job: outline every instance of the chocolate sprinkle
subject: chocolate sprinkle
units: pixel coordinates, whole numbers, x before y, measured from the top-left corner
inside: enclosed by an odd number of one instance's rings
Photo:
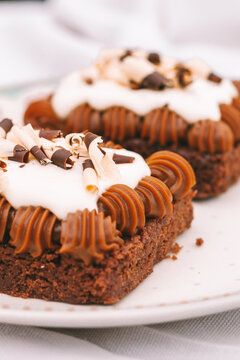
[[[74,163],[70,158],[70,156],[73,154],[67,150],[63,148],[60,148],[54,152],[51,158],[52,162],[56,165],[64,169],[70,169],[72,168]],[[66,165],[68,164],[69,166]]]
[[[155,90],[162,90],[167,87],[170,87],[172,84],[170,80],[169,80],[158,72],[153,72],[145,77],[142,81],[141,83],[141,87],[144,88]]]
[[[13,123],[11,119],[6,118],[4,119],[0,122],[0,126],[7,134],[10,131],[13,125]]]
[[[208,77],[208,81],[209,80],[216,83],[221,83],[222,79],[222,78],[217,75],[213,73],[210,73]]]
[[[40,147],[36,145],[34,146],[30,149],[30,151],[34,157],[35,157],[37,161],[38,160],[41,165],[47,165],[48,163],[47,158],[43,151],[39,148]]]
[[[20,145],[16,145],[14,148],[13,152],[13,156],[12,157],[8,157],[8,159],[14,161],[22,163],[27,163],[29,159],[29,151],[22,146]]]
[[[156,65],[160,64],[161,60],[159,54],[157,53],[149,53],[148,58],[147,57],[148,61],[149,61],[154,64]]]
[[[117,153],[113,154],[113,161],[117,164],[132,163],[136,159],[133,157],[127,156],[119,154],[115,154]]]
[[[41,137],[51,141],[57,138],[59,138],[63,136],[62,132],[59,130],[51,130],[41,129],[39,132],[39,137]]]

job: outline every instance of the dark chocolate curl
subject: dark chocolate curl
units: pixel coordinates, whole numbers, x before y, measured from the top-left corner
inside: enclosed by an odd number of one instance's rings
[[[132,55],[132,51],[130,50],[126,50],[123,55],[118,59],[121,61],[122,61],[127,57]]]
[[[92,133],[93,132],[87,132],[85,135],[84,140],[85,146],[86,144],[87,149],[89,149],[89,147],[92,141],[93,141],[98,137],[97,135]]]
[[[179,85],[182,87],[186,87],[188,85],[192,83],[192,79],[191,75],[192,75],[190,70],[186,68],[179,68],[177,73],[177,77]]]
[[[39,132],[39,137],[41,137],[51,141],[57,138],[59,138],[63,136],[62,132],[59,130],[49,130],[41,129]]]
[[[91,160],[90,159],[86,159],[83,163],[82,165],[83,169],[84,170],[88,168],[90,168],[94,169],[94,166]]]
[[[148,60],[152,63],[157,65],[160,64],[161,60],[160,61],[160,57],[158,53],[149,53],[148,58]]]
[[[163,90],[164,88],[172,86],[172,82],[158,72],[154,72],[148,75],[142,80],[141,87],[144,88],[155,90]]]
[[[113,154],[113,161],[117,164],[132,163],[136,159],[133,157],[127,156],[119,154],[115,154],[117,153]]]
[[[16,145],[14,148],[13,152],[13,156],[8,158],[10,160],[22,163],[27,163],[29,159],[29,151],[27,149],[20,145]]]
[[[34,146],[30,149],[30,151],[32,154],[41,165],[46,165],[50,162],[49,161],[44,153],[39,147],[39,146],[36,145]]]
[[[6,118],[4,119],[0,122],[0,126],[6,133],[7,134],[11,129],[13,125],[13,123],[11,119]]]
[[[222,78],[217,75],[213,73],[210,73],[208,77],[208,81],[209,80],[216,83],[221,83],[222,79]]]
[[[52,162],[56,165],[64,169],[70,169],[72,168],[74,163],[70,158],[71,155],[72,157],[72,153],[63,148],[60,148],[54,152],[51,158]]]

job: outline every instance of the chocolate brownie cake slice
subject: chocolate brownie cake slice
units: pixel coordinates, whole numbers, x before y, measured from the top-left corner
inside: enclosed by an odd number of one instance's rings
[[[192,165],[196,173],[197,183],[195,187],[198,191],[197,198],[205,198],[215,196],[225,191],[238,179],[240,172],[240,106],[239,83],[227,79],[223,79],[213,73],[209,66],[202,61],[195,59],[181,62],[176,59],[140,50],[106,49],[100,53],[99,60],[90,67],[71,74],[62,80],[54,93],[46,99],[39,99],[31,103],[26,110],[24,119],[25,123],[31,123],[34,127],[61,128],[64,133],[78,132],[87,130],[101,134],[106,139],[119,143],[127,149],[138,152],[145,157],[150,156],[154,152],[162,149],[175,151],[185,157]]]
[[[5,119],[0,124],[0,292],[15,296],[36,298],[80,304],[111,304],[117,302],[132,290],[152,272],[154,264],[164,258],[178,235],[189,228],[193,217],[192,199],[196,192],[191,189],[195,183],[194,173],[188,162],[177,154],[167,151],[161,151],[154,154],[146,161],[137,153],[131,152],[109,143],[103,144],[101,137],[90,132],[70,134],[64,138],[58,130],[34,130],[30,124],[24,126],[14,125],[11,120]]]

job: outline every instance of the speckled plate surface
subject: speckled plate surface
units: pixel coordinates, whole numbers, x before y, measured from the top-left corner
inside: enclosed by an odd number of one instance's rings
[[[16,298],[5,295],[0,295],[0,322],[40,326],[61,327],[96,327],[119,326],[164,322],[209,314],[232,309],[240,307],[240,263],[239,259],[240,247],[240,233],[239,229],[240,215],[240,181],[226,193],[215,199],[202,202],[194,202],[195,218],[190,229],[179,237],[177,243],[183,247],[177,256],[178,260],[167,259],[156,265],[152,274],[141,284],[118,304],[111,306],[76,306],[32,299],[28,300]],[[11,109],[12,113],[20,111],[21,105],[18,100],[16,107],[12,102]],[[205,241],[201,247],[196,247],[195,240],[200,237]],[[1,97],[0,99],[0,112],[1,110]]]

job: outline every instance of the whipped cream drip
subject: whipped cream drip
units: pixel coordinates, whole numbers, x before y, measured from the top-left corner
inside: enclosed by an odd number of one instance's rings
[[[2,158],[3,161],[7,163],[7,172],[1,172],[1,195],[5,196],[12,206],[17,209],[22,206],[41,206],[50,210],[60,219],[65,219],[68,213],[73,213],[77,210],[83,210],[87,208],[90,210],[97,209],[97,199],[108,187],[115,184],[116,180],[99,178],[98,183],[99,193],[94,193],[88,192],[85,188],[83,182],[83,176],[82,163],[86,158],[74,159],[75,163],[72,169],[66,170],[51,164],[44,166],[40,165],[35,159],[31,159],[28,163],[23,166],[17,162],[12,161]],[[113,149],[103,148],[106,152],[119,154],[128,156],[132,156],[136,159],[132,163],[120,164],[116,165],[120,173],[120,177],[117,182],[135,188],[141,178],[150,175],[150,169],[142,157],[136,153],[121,149],[117,150]],[[63,139],[59,139],[59,145],[63,145]]]
[[[101,52],[99,61],[88,68],[77,71],[67,76],[61,81],[52,98],[52,106],[60,118],[64,119],[76,106],[86,103],[98,110],[103,110],[112,106],[122,106],[140,115],[146,115],[149,111],[168,104],[170,110],[176,111],[190,123],[205,119],[220,120],[220,115],[219,104],[223,103],[227,104],[231,103],[233,97],[237,96],[237,90],[230,80],[224,78],[219,84],[208,80],[208,76],[212,71],[203,61],[194,59],[182,62],[181,66],[185,67],[191,71],[191,84],[183,88],[176,86],[162,90],[140,89],[136,90],[131,88],[129,84],[131,77],[138,82],[150,73],[156,71],[170,79],[175,79],[178,63],[176,59],[160,56],[160,64],[153,64],[147,60],[147,53],[142,51],[134,51],[132,56],[128,56],[125,60],[120,61],[121,55],[124,55],[124,50],[114,49],[109,49]]]

